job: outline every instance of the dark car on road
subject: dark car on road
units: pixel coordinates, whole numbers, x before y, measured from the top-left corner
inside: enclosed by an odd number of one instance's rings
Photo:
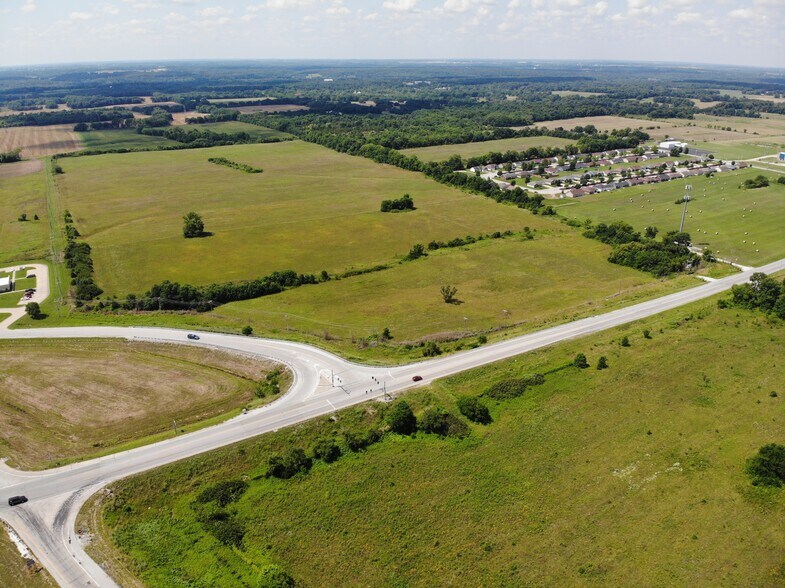
[[[9,506],[15,506],[26,503],[28,501],[27,497],[23,496],[13,496],[8,499],[8,502]]]
[[[423,379],[422,376],[416,375],[414,376],[413,376],[412,380],[415,382],[421,381]]]
[[[188,334],[187,337],[188,339],[195,340],[199,340],[200,338],[198,335],[194,334]]]

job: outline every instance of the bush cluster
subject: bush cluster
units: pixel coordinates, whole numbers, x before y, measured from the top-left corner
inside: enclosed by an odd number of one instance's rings
[[[522,378],[505,380],[495,383],[482,394],[485,396],[497,400],[505,400],[515,398],[521,396],[530,387],[543,384],[546,378],[541,374],[536,374]]]
[[[254,167],[246,164],[235,162],[225,158],[221,157],[211,157],[213,158],[208,158],[208,162],[215,163],[213,164],[221,165],[242,171],[248,173],[262,173],[264,169]]]
[[[749,283],[734,285],[731,290],[732,296],[732,303],[743,308],[754,310],[760,310],[764,312],[773,314],[779,318],[785,320],[785,279],[781,282],[761,272],[752,273]]]
[[[404,194],[402,198],[383,200],[381,204],[381,212],[397,212],[411,210],[415,210],[414,202],[413,201],[409,194]]]

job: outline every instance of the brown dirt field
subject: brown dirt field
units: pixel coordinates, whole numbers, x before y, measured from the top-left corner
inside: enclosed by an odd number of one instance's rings
[[[63,125],[33,126],[0,128],[0,151],[8,151],[18,148],[22,148],[22,156],[27,157],[38,157],[79,150],[83,147],[80,138],[73,130],[73,124],[64,124]]]
[[[33,468],[49,464],[54,461],[78,458],[153,434],[171,431],[173,418],[179,427],[227,413],[253,401],[256,382],[261,381],[274,364],[237,354],[195,347],[133,342],[85,340],[0,342],[0,455],[9,456],[18,467]]]
[[[22,176],[38,172],[43,169],[43,164],[41,160],[35,159],[5,164],[0,165],[0,179]]]

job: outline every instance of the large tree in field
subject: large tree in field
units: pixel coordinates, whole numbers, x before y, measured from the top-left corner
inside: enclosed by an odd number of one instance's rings
[[[190,238],[201,237],[204,233],[204,223],[200,215],[195,212],[188,212],[183,218],[184,222],[183,227],[183,234],[185,238]]]

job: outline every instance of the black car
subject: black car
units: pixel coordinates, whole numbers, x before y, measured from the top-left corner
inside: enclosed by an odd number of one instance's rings
[[[8,499],[8,502],[9,506],[16,506],[28,502],[28,498],[25,496],[13,496]]]
[[[194,334],[188,334],[187,337],[188,339],[195,340],[199,340],[200,338],[198,335]]]

